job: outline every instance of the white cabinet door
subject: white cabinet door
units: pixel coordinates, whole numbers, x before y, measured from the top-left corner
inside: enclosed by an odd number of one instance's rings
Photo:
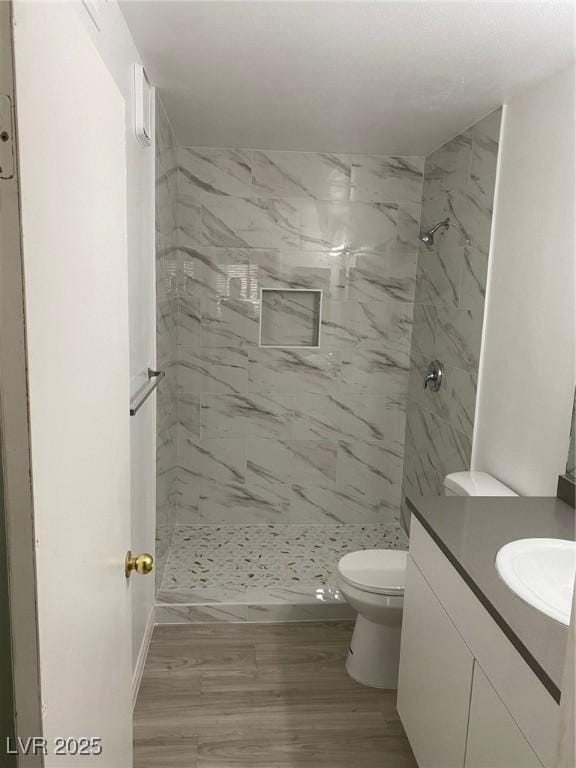
[[[465,768],[542,768],[540,762],[514,720],[500,699],[479,665],[475,662]]]
[[[420,768],[462,768],[464,764],[473,664],[472,655],[413,560],[409,556],[404,606],[398,698],[398,711]]]

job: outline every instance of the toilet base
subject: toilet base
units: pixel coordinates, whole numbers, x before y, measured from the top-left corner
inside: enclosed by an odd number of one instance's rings
[[[366,619],[363,615],[358,615],[356,621],[346,663],[346,670],[353,679],[362,684],[373,687],[388,689],[397,689],[400,652],[401,621],[392,621],[388,624],[378,624]]]

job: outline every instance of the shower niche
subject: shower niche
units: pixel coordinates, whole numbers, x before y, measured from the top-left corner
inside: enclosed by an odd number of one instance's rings
[[[268,289],[262,288],[261,292],[260,347],[318,348],[320,344],[322,305],[322,291],[313,289]]]

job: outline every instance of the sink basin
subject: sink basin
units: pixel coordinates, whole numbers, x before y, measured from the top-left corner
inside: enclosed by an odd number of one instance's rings
[[[576,571],[576,542],[560,539],[530,538],[511,542],[502,547],[496,555],[496,568],[500,577],[522,600],[554,619],[566,625],[570,624],[570,619]]]

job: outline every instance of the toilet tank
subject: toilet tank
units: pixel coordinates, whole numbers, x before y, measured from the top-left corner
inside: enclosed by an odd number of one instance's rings
[[[449,474],[444,478],[444,494],[447,496],[516,496],[518,495],[505,485],[490,475],[483,472],[473,471],[467,471]]]

